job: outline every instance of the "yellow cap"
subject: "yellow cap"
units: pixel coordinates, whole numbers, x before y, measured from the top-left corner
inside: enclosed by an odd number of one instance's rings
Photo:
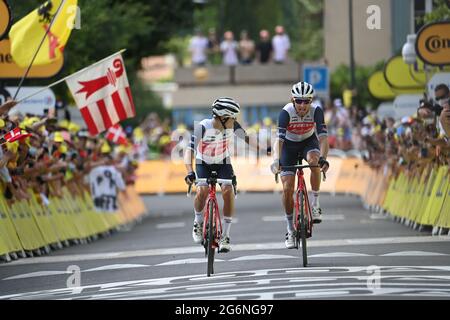
[[[81,129],[80,126],[79,126],[75,123],[71,122],[68,126],[68,130],[72,133],[76,133]]]
[[[160,146],[161,145],[164,145],[170,143],[171,141],[171,140],[170,136],[166,135],[162,135],[159,141]]]
[[[265,117],[263,120],[264,125],[267,126],[271,126],[272,124],[272,119],[269,117]]]
[[[109,144],[107,144],[109,143],[105,141],[102,146],[101,149],[101,153],[109,153],[111,152],[111,148]]]
[[[67,145],[65,144],[61,144],[59,148],[58,149],[59,152],[62,153],[67,153],[68,149]]]
[[[6,124],[4,120],[2,119],[0,119],[0,128],[4,128]]]
[[[56,142],[64,142],[64,139],[61,133],[62,132],[55,132],[54,134],[53,141]]]

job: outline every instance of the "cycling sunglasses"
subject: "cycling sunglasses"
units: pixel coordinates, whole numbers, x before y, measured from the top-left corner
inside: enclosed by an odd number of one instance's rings
[[[302,99],[298,98],[300,99],[294,99],[295,103],[298,104],[307,104],[311,103],[312,100],[310,99]]]

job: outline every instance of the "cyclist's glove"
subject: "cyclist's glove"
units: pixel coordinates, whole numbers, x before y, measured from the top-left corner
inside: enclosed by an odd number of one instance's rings
[[[326,165],[328,167],[330,166],[328,161],[325,158],[321,157],[320,156],[319,161],[318,163],[321,168],[322,168]]]
[[[275,159],[271,165],[270,168],[273,174],[276,174],[280,172],[280,164],[279,159]]]
[[[192,172],[189,172],[187,176],[185,178],[185,182],[188,184],[193,184],[195,182],[196,178],[195,172],[191,171]]]
[[[237,186],[237,179],[235,175],[233,175],[232,180],[232,184],[233,186]]]

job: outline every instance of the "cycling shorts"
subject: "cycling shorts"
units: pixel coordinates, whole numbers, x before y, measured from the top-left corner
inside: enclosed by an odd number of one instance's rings
[[[219,179],[232,179],[234,175],[233,167],[230,163],[222,164],[214,164],[196,163],[196,178],[209,178],[212,171],[216,171]],[[198,186],[208,186],[207,182],[200,182],[195,184]],[[223,185],[228,185],[227,183]],[[229,185],[231,185],[230,181]]]
[[[293,166],[297,165],[299,160],[307,160],[307,154],[310,152],[317,152],[320,154],[319,142],[315,134],[307,139],[303,141],[299,142],[295,142],[285,139],[282,147],[280,161],[280,166]],[[288,169],[284,170],[281,170],[281,176],[291,175],[295,175],[295,169]]]

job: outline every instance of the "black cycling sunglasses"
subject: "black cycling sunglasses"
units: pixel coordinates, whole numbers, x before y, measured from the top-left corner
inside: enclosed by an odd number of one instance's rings
[[[311,103],[312,100],[310,99],[305,99],[297,98],[299,99],[294,99],[295,103],[298,104],[307,104]]]

